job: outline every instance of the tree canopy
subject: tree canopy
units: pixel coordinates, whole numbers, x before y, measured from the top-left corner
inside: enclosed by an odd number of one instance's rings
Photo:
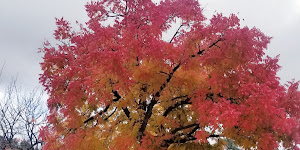
[[[57,26],[54,36],[61,43],[54,47],[47,41],[41,49],[44,55],[41,67],[43,71],[40,80],[49,94],[48,105],[51,114],[47,117],[48,125],[41,130],[41,137],[46,143],[43,149],[174,149],[178,148],[195,149],[219,149],[229,145],[246,149],[255,148],[268,150],[276,148],[281,142],[285,148],[296,148],[300,140],[299,126],[300,122],[300,93],[298,89],[298,82],[293,81],[284,86],[279,83],[279,78],[276,74],[280,67],[278,63],[278,57],[272,58],[264,54],[271,39],[258,29],[240,25],[238,17],[233,14],[227,17],[219,13],[208,19],[204,17],[203,10],[198,2],[194,0],[164,0],[159,3],[155,3],[150,0],[100,0],[87,3],[86,8],[89,19],[86,25],[80,25],[80,29],[76,30],[71,27],[70,23],[62,18],[56,20]],[[163,34],[174,32],[168,41],[163,38]],[[169,30],[176,25],[180,21],[179,27],[175,31]]]

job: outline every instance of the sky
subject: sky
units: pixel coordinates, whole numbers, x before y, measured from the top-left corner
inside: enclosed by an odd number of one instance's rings
[[[0,93],[9,82],[11,76],[18,76],[18,81],[24,88],[31,89],[40,85],[38,79],[41,72],[39,63],[42,62],[42,54],[38,52],[38,48],[40,48],[45,40],[53,41],[53,31],[55,28],[55,17],[59,18],[63,17],[76,27],[76,21],[83,23],[88,20],[84,7],[86,0],[0,0],[0,67],[4,66],[2,74],[0,78]],[[273,37],[267,54],[274,57],[280,53],[280,59],[279,64],[283,66],[278,75],[281,79],[281,84],[294,78],[300,81],[300,45],[300,0],[218,0],[198,0],[204,9],[204,14],[209,18],[216,12],[222,13],[227,16],[232,13],[237,14],[241,20],[241,24],[258,28],[267,35]]]

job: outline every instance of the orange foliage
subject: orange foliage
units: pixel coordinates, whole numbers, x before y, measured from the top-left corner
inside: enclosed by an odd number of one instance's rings
[[[279,57],[271,58],[264,53],[271,38],[265,35],[256,28],[241,27],[237,16],[233,15],[226,17],[221,14],[217,14],[207,21],[198,2],[194,0],[165,0],[156,5],[150,0],[101,0],[91,2],[86,5],[86,10],[90,19],[87,23],[87,27],[82,26],[79,32],[73,31],[68,22],[63,19],[57,19],[58,28],[55,32],[55,38],[63,43],[53,48],[48,42],[41,50],[44,54],[44,60],[41,65],[43,71],[40,80],[49,94],[48,107],[50,111],[47,127],[43,128],[41,136],[46,143],[43,149],[165,149],[191,147],[199,149],[218,148],[224,148],[227,139],[232,140],[237,145],[246,149],[255,148],[268,150],[276,148],[281,141],[286,148],[293,148],[299,141],[300,95],[298,89],[298,82],[291,82],[285,87],[279,84],[279,78],[275,75],[279,68],[277,62]],[[175,20],[180,20],[181,25],[168,42],[163,39],[162,34],[170,29]],[[208,138],[219,140],[213,146],[206,142]],[[108,26],[106,20],[113,20]]]

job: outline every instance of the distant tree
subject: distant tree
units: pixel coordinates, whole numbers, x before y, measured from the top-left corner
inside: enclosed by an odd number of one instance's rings
[[[31,93],[26,92],[22,91],[22,89],[18,87],[17,82],[17,77],[11,79],[11,81],[4,92],[4,96],[0,98],[1,103],[0,104],[0,149],[13,148],[31,150],[38,148],[41,148],[42,142],[39,138],[39,129],[45,122],[45,110],[43,106],[42,101],[43,92],[39,92],[39,90],[32,90]],[[21,138],[26,139],[21,142]]]
[[[240,150],[240,148],[239,148],[233,143],[235,142],[229,139],[225,139],[226,143],[227,141],[226,148],[228,150]]]
[[[25,150],[29,149],[30,145],[30,143],[28,141],[24,140],[22,141],[21,141],[19,145],[20,145],[20,148]]]
[[[49,94],[48,105],[50,113],[47,118],[48,125],[43,128],[41,136],[46,143],[43,149],[181,149],[222,149],[233,145],[246,149],[256,148],[268,150],[278,148],[278,143],[282,142],[284,147],[296,149],[299,142],[300,94],[298,90],[298,82],[291,82],[286,86],[280,85],[279,79],[276,75],[279,68],[278,57],[272,58],[264,54],[271,39],[256,28],[241,27],[237,16],[233,15],[226,17],[221,14],[214,15],[210,20],[206,20],[197,1],[193,0],[163,0],[158,5],[149,0],[102,0],[89,2],[85,8],[90,19],[85,27],[81,25],[81,31],[74,31],[65,19],[57,19],[57,29],[54,34],[56,39],[62,43],[52,47],[48,41],[41,50],[44,54],[44,61],[40,64],[43,71],[40,80]],[[180,22],[179,26],[168,41],[163,39],[163,33],[170,33],[170,28],[176,26],[175,22]]]
[[[15,148],[16,146],[16,140],[15,142],[16,135],[21,134],[21,132],[22,128],[20,123],[21,119],[21,114],[24,107],[21,105],[17,105],[22,102],[21,101],[18,92],[19,92],[16,85],[16,80],[15,77],[7,87],[3,97],[1,100],[0,107],[0,134],[3,138],[3,140],[2,141],[6,144],[1,144],[0,147],[2,149],[11,148]]]
[[[39,137],[39,130],[41,126],[45,125],[45,117],[46,113],[45,109],[42,104],[42,98],[44,94],[43,93],[36,90],[33,90],[25,96],[23,97],[22,106],[23,104],[24,108],[22,111],[21,119],[21,124],[23,128],[23,133],[25,138],[28,143],[26,149],[31,150],[35,149],[36,148],[41,148],[42,142],[40,138]]]

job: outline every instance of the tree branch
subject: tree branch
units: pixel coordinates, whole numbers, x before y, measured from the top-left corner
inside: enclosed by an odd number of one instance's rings
[[[171,134],[175,134],[177,132],[181,130],[190,128],[195,126],[199,126],[199,124],[195,123],[193,124],[189,124],[191,125],[184,126],[177,128],[172,131],[171,130]]]
[[[164,147],[168,147],[170,144],[175,143],[185,143],[189,141],[196,140],[196,139],[193,135],[200,127],[199,128],[199,124],[195,123],[193,124],[192,124],[185,126],[174,129],[171,133],[174,134],[179,131],[184,129],[188,129],[189,128],[194,127],[190,132],[185,135],[185,137],[180,139],[181,140],[176,140],[176,137],[180,137],[179,138],[185,134],[179,134],[180,136],[177,135],[172,137],[172,138],[168,140],[164,140],[165,143],[160,146]]]
[[[139,129],[138,136],[137,138],[140,143],[142,139],[142,137],[144,134],[144,132],[148,123],[149,118],[151,117],[153,108],[154,106],[157,102],[158,101],[153,98],[147,108],[147,111],[146,111],[144,119],[143,119],[141,127]]]
[[[167,80],[166,78],[166,82],[163,83],[160,88],[159,91],[158,90],[155,94],[155,97],[159,97],[160,95],[160,94],[166,86],[166,84],[170,82],[170,81],[173,76],[173,75],[180,66],[181,64],[180,62],[179,64],[175,66],[170,74],[169,73]]]
[[[185,99],[187,100],[177,102],[174,106],[171,106],[167,108],[163,115],[165,117],[172,111],[176,108],[182,105],[186,104],[190,104],[192,103],[188,101],[190,101],[190,98]]]
[[[128,119],[130,119],[130,112],[127,107],[126,108],[122,108],[124,112]]]
[[[222,137],[219,135],[211,134],[213,135],[209,135],[208,138],[215,137],[215,138]]]
[[[172,42],[176,36],[179,32],[180,28],[184,25],[181,24],[173,36],[169,42],[169,43],[173,43]]]
[[[212,43],[208,48],[208,49],[214,46],[215,46],[219,48],[221,48],[217,45],[216,45],[218,42],[223,41],[225,40],[223,38],[219,38],[216,42]],[[202,49],[201,51],[200,46],[201,45],[197,44],[198,46],[198,50],[197,55],[202,55],[206,49]],[[196,55],[194,54],[192,55],[189,56],[191,57],[196,57]]]
[[[216,42],[212,43],[209,47],[210,48],[214,46],[216,46],[220,48],[220,47],[216,45],[217,43],[224,40],[225,39],[219,38]]]
[[[103,120],[107,120],[116,112],[117,108],[115,108],[113,112],[108,116]]]
[[[187,135],[188,136],[192,136],[192,134],[193,134],[200,128],[199,124],[196,124],[194,129],[190,131]]]
[[[153,108],[154,106],[157,102],[158,101],[154,98],[158,97],[156,98],[160,97],[160,93],[163,91],[166,86],[167,83],[169,83],[173,76],[173,75],[180,66],[181,64],[180,62],[179,64],[175,66],[170,74],[169,73],[167,80],[166,78],[166,82],[163,83],[160,88],[159,91],[156,92],[150,103],[147,108],[147,110],[145,114],[145,116],[142,122],[142,124],[139,130],[137,139],[138,139],[139,142],[141,142],[142,137],[144,134],[144,132],[148,123],[149,118],[151,117]]]
[[[121,97],[118,92],[119,91],[116,91],[112,90],[113,93],[116,98],[113,99],[113,101],[118,101]]]
[[[112,90],[113,95],[114,93],[115,98],[113,98],[113,102],[116,102],[120,100],[121,98],[120,93],[119,95],[118,91],[116,91]],[[104,110],[99,112],[98,115],[100,116],[108,110],[110,106],[110,104],[108,104],[104,109]],[[128,118],[130,117],[129,115],[130,113],[127,107],[123,109],[123,110]],[[91,121],[95,119],[95,116],[91,116],[93,117],[89,117],[86,121],[85,119],[84,123],[89,123],[87,122]]]
[[[116,91],[112,90],[113,93],[116,98],[113,99],[113,101],[120,101],[118,100],[122,98],[121,97],[119,93],[117,92],[119,91]],[[123,108],[122,109],[128,118],[129,120],[130,118],[130,113],[127,107]]]
[[[105,108],[105,109],[99,112],[98,114],[100,117],[103,113],[107,112],[107,111],[110,106],[110,104],[108,104]],[[84,123],[89,123],[87,122],[91,121],[95,119],[95,116],[91,116],[93,117],[89,117],[86,121],[85,119]]]

